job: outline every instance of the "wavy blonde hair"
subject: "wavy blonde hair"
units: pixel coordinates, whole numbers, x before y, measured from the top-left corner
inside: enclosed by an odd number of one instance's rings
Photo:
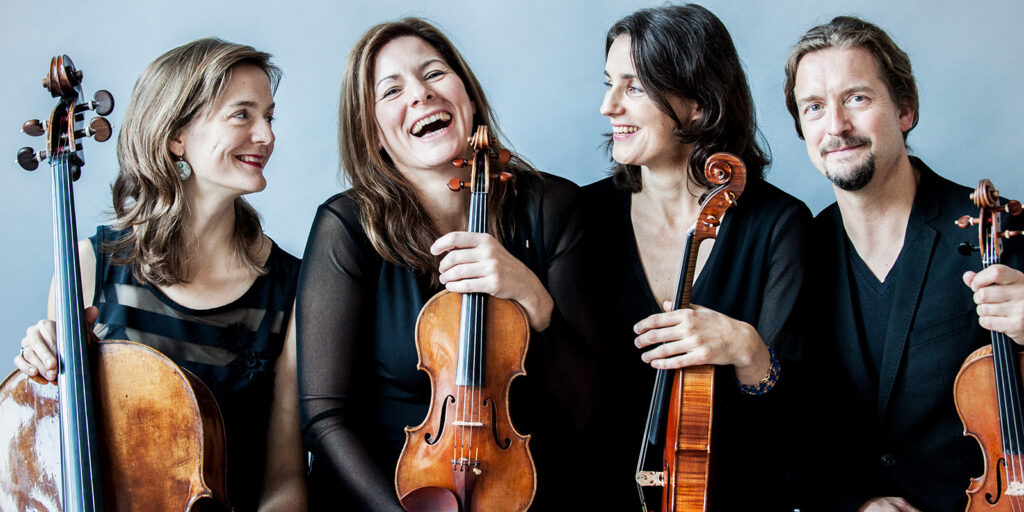
[[[431,46],[463,82],[470,100],[475,105],[474,126],[487,125],[495,151],[502,147],[500,130],[480,83],[458,51],[446,36],[430,23],[418,18],[407,18],[377,25],[368,30],[356,44],[348,59],[342,86],[339,113],[339,142],[343,175],[352,186],[351,193],[360,211],[361,224],[375,250],[384,258],[393,263],[410,267],[421,274],[437,276],[437,258],[429,252],[430,246],[441,234],[421,206],[410,183],[397,169],[380,144],[374,109],[373,77],[375,60],[379,52],[387,43],[404,36],[417,36]],[[489,193],[487,231],[501,241],[511,234],[502,217],[504,205],[514,193],[514,186],[499,186]],[[525,173],[539,174],[530,164],[514,155],[512,160],[502,169],[516,176]]]
[[[126,236],[107,245],[104,249],[115,255],[114,264],[131,265],[137,280],[158,285],[171,285],[187,281],[189,270],[189,248],[193,243],[185,229],[190,214],[184,194],[184,188],[167,143],[180,131],[218,101],[229,83],[235,66],[246,64],[256,65],[266,73],[275,92],[282,73],[270,60],[270,55],[250,47],[212,38],[203,38],[181,45],[160,56],[144,70],[136,83],[124,116],[117,147],[120,170],[113,186],[114,228],[126,231]],[[235,216],[233,248],[245,264],[258,274],[264,273],[261,263],[256,260],[258,242],[263,234],[259,215],[247,201],[239,197],[234,202]]]

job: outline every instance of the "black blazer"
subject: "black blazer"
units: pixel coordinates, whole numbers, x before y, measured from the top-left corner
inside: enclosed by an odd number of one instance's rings
[[[989,334],[979,326],[971,290],[961,282],[963,272],[982,268],[979,255],[963,256],[956,250],[963,241],[977,244],[977,228],[959,229],[953,221],[965,214],[977,215],[978,210],[968,198],[971,190],[938,176],[916,157],[910,160],[921,176],[905,235],[894,303],[886,331],[886,343],[876,379],[872,378],[858,337],[846,246],[848,242],[838,206],[834,204],[822,211],[814,221],[815,240],[822,244],[811,282],[818,286],[811,303],[817,308],[815,334],[821,338],[812,360],[816,377],[817,399],[833,406],[817,418],[820,452],[809,460],[811,474],[822,474],[829,482],[819,483],[817,504],[826,509],[854,509],[865,500],[877,496],[901,496],[922,510],[964,510],[969,479],[983,473],[979,444],[963,435],[963,427],[953,405],[953,382],[964,359],[975,349],[989,343]],[[1019,241],[1005,244],[1004,263],[1021,269],[1024,252]]]

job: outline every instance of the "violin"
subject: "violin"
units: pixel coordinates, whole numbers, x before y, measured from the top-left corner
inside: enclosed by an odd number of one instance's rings
[[[635,476],[642,509],[648,511],[647,497],[644,488],[661,488],[661,508],[662,512],[707,511],[711,460],[711,439],[715,369],[713,365],[701,365],[677,370],[657,370],[656,377]],[[714,239],[726,210],[735,205],[746,184],[746,167],[736,155],[715,152],[705,163],[705,176],[714,187],[703,198],[697,220],[687,233],[681,269],[673,309],[689,308],[699,248],[703,240]],[[653,448],[663,446],[662,456],[659,461],[649,454]]]
[[[954,383],[955,404],[964,427],[964,434],[976,438],[984,454],[985,470],[981,476],[973,478],[967,490],[969,511],[1012,511],[1024,509],[1024,405],[1022,398],[1021,360],[1024,355],[1017,352],[1014,342],[1003,333],[991,332],[991,344],[980,348],[970,354],[960,368]],[[977,218],[965,215],[955,222],[962,228],[978,225],[979,231],[979,250],[982,256],[983,269],[1001,262],[1002,240],[1022,235],[1021,231],[1002,230],[1000,220],[1001,214],[1020,215],[1023,206],[1017,201],[1003,202],[991,181],[984,179],[970,196],[980,212]],[[969,253],[974,249],[965,243],[960,251]]]
[[[84,99],[81,85],[83,74],[66,55],[53,58],[43,84],[58,101],[46,124],[34,119],[23,124],[23,132],[36,137],[47,133],[47,150],[36,152],[28,146],[18,150],[18,163],[30,172],[45,160],[50,164],[52,178],[55,264],[54,285],[57,372],[56,384],[15,371],[0,383],[0,442],[6,447],[6,456],[0,458],[0,510],[81,511],[227,510],[225,477],[224,424],[214,398],[202,382],[153,349],[130,341],[89,342],[89,327],[85,322],[72,183],[80,177],[84,161],[82,140],[88,136],[100,142],[110,139],[112,129],[105,117],[114,109],[113,97],[105,90],[98,91],[91,101]],[[91,110],[98,114],[85,125],[85,113]]]
[[[418,427],[406,427],[406,440],[396,468],[395,486],[402,506],[408,511],[459,512],[523,511],[531,505],[536,489],[536,472],[528,444],[530,436],[521,435],[512,424],[508,408],[508,392],[513,378],[525,374],[524,365],[530,334],[527,314],[517,302],[480,293],[459,294],[442,290],[424,305],[417,320],[415,341],[419,359],[417,368],[430,375],[432,395],[427,416]],[[470,141],[474,150],[471,166],[469,232],[486,233],[487,196],[493,177],[505,182],[512,177],[509,173],[491,174],[490,161],[492,154],[486,126],[480,126]],[[461,179],[454,178],[448,183],[451,190],[458,191],[468,186]],[[512,155],[503,149],[497,155],[500,164],[507,163]],[[466,162],[458,160],[452,163],[461,167]]]

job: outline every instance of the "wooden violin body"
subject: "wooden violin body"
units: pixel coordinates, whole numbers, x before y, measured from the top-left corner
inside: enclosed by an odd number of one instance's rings
[[[45,127],[35,119],[24,124],[26,134],[49,136],[47,151],[37,153],[26,147],[18,152],[18,162],[27,170],[34,170],[42,160],[50,162],[53,191],[55,273],[53,289],[57,375],[55,386],[38,377],[29,378],[16,371],[0,384],[0,443],[6,442],[7,456],[0,459],[0,510],[17,510],[81,512],[87,511],[226,510],[224,424],[212,394],[199,380],[151,348],[125,341],[89,342],[89,330],[85,322],[72,183],[80,176],[84,158],[80,139],[91,136],[102,142],[111,136],[110,124],[96,116],[86,128],[83,114],[90,109],[104,116],[113,109],[113,98],[101,90],[92,102],[84,101],[80,86],[82,75],[67,56],[54,57],[44,84],[58,101]]]
[[[1024,510],[1024,401],[1022,397],[1022,357],[1013,341],[1002,332],[991,332],[991,344],[974,351],[963,363],[954,383],[954,396],[956,409],[964,425],[964,433],[975,438],[983,450],[985,472],[979,477],[973,479],[968,489],[968,512]],[[977,225],[979,229],[979,247],[984,268],[1000,263],[1003,239],[1021,235],[1021,231],[1003,231],[1000,224],[1002,214],[1020,215],[1022,208],[1018,201],[1003,202],[989,180],[982,180],[970,198],[981,211],[977,218],[966,215],[957,220],[957,225],[963,228]]]
[[[519,303],[479,293],[458,294],[442,291],[427,302],[420,312],[416,329],[416,346],[419,359],[418,367],[430,376],[432,395],[427,417],[420,426],[406,428],[406,440],[396,468],[395,487],[402,505],[409,511],[460,512],[524,511],[531,505],[536,489],[536,471],[528,445],[529,437],[518,434],[509,416],[508,395],[512,379],[523,374],[530,331],[527,315]],[[469,223],[469,232],[486,232],[487,193],[490,179],[487,128],[480,126],[471,142],[476,151],[473,161]],[[449,185],[454,192],[466,185],[454,178]],[[503,163],[509,158],[506,151],[499,159]]]
[[[478,389],[458,389],[456,371],[458,352],[458,324],[451,322],[452,315],[459,316],[462,295],[443,291],[431,298],[421,311],[417,324],[416,344],[420,362],[418,368],[431,375],[432,399],[428,414],[421,426],[406,428],[407,440],[397,472],[396,487],[399,496],[405,496],[415,489],[438,485],[438,479],[456,496],[467,495],[470,501],[459,508],[465,511],[527,510],[535,491],[534,465],[528,447],[529,436],[523,436],[516,431],[509,416],[507,397],[513,377],[526,374],[523,368],[530,327],[521,306],[514,301],[487,297],[486,319],[488,346],[485,369],[488,380]]]
[[[967,492],[969,499],[968,511],[1011,511],[1024,509],[1024,484],[1021,479],[1024,474],[1024,458],[1021,453],[1007,453],[1004,449],[1004,440],[999,420],[1000,402],[996,388],[993,384],[996,380],[996,366],[993,360],[993,347],[989,345],[976,350],[964,361],[954,384],[957,409],[964,426],[964,434],[976,438],[985,456],[984,474],[972,480]],[[1024,354],[1016,354],[1018,379],[1022,375],[1020,370]],[[1018,411],[1018,415],[1024,415],[1024,411]]]
[[[105,509],[112,511],[172,511],[228,510],[218,502],[226,502],[224,443],[224,429],[219,410],[212,394],[199,379],[149,347],[128,341],[101,341],[92,348],[96,424],[102,435],[100,449]],[[61,511],[61,481],[60,438],[56,385],[40,383],[15,371],[0,384],[0,439],[7,442],[6,457],[0,460],[0,510],[20,511],[24,510]]]

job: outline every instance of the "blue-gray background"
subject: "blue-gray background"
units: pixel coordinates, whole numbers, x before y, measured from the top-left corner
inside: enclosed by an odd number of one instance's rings
[[[282,2],[259,0],[224,3],[212,0],[136,1],[4,1],[0,7],[0,66],[4,78],[0,83],[0,163],[0,266],[3,270],[0,310],[0,342],[13,355],[26,327],[43,316],[53,266],[49,182],[46,172],[26,173],[13,162],[18,147],[46,142],[18,133],[24,120],[47,117],[54,103],[40,83],[52,55],[67,53],[84,72],[86,93],[106,87],[120,103],[110,118],[116,130],[137,75],[160,53],[195,38],[213,35],[271,52],[285,74],[277,94],[276,148],[267,170],[268,190],[249,197],[264,216],[266,232],[285,249],[300,257],[316,205],[343,187],[337,176],[337,101],[345,59],[355,40],[372,24],[406,15],[427,16],[452,38],[480,78],[512,146],[540,168],[585,184],[604,176],[609,161],[601,146],[609,122],[597,112],[602,99],[604,33],[612,22],[634,10],[660,3],[628,0],[430,1],[391,0]],[[797,138],[782,98],[783,64],[790,46],[806,29],[840,14],[856,14],[881,25],[911,56],[921,95],[921,122],[908,139],[914,151],[941,174],[972,187],[980,177],[990,177],[1006,196],[1024,197],[1023,161],[1024,67],[1024,3],[1009,0],[953,1],[715,1],[704,2],[729,27],[751,82],[759,123],[774,156],[769,180],[807,203],[815,213],[834,200],[831,187],[809,162],[803,142]],[[77,186],[79,236],[89,236],[110,208],[109,187],[116,173],[115,142],[86,142],[87,165]]]

